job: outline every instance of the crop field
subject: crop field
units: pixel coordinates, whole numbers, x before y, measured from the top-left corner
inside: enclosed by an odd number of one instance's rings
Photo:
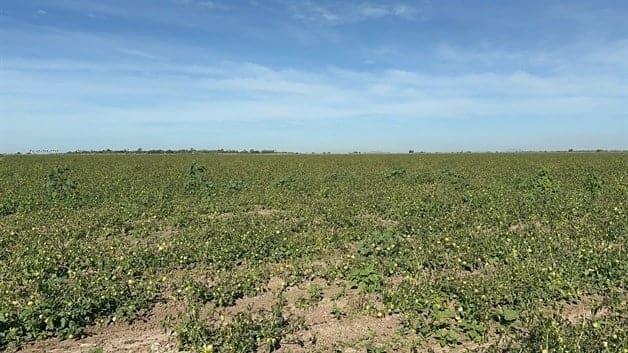
[[[221,155],[217,154],[0,156],[0,351],[49,352],[396,352],[628,352],[628,254],[628,153],[533,153],[525,154],[304,155]]]

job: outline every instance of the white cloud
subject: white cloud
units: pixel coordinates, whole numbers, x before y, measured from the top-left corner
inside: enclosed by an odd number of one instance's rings
[[[210,0],[174,0],[175,3],[186,5],[191,5],[206,9],[213,10],[225,10],[229,8],[229,7],[222,3]]]
[[[230,7],[222,3],[219,3],[215,1],[203,0],[205,1],[197,1],[195,4],[200,7],[205,9],[212,10],[228,10],[229,8]]]
[[[584,40],[570,43],[560,46],[533,51],[521,49],[506,50],[485,45],[472,48],[460,48],[443,43],[435,48],[434,53],[440,64],[465,70],[484,70],[492,68],[512,71],[515,68],[527,68],[532,71],[537,70],[548,72],[554,75],[605,75],[616,76],[620,74],[628,74],[628,39],[610,41],[600,40]]]
[[[360,9],[360,14],[364,16],[366,18],[374,18],[386,16],[390,14],[390,13],[389,9],[383,7],[375,6],[365,6]]]
[[[414,7],[407,5],[400,4],[394,5],[370,5],[362,5],[362,7],[358,7],[359,13],[365,18],[377,18],[389,16],[393,16],[405,18],[412,18],[417,15],[419,11]]]
[[[340,16],[334,13],[329,9],[323,6],[317,5],[311,2],[307,1],[306,2],[294,4],[292,6],[293,16],[294,18],[308,22],[318,22],[331,23],[336,22],[340,20]]]
[[[146,59],[157,60],[164,59],[164,57],[152,54],[145,51],[135,49],[123,48],[118,48],[117,51],[118,51],[125,54],[137,57]]]
[[[419,12],[416,8],[411,6],[405,5],[394,5],[391,10],[394,15],[402,17],[412,17],[416,16]]]
[[[416,19],[420,13],[420,9],[414,6],[403,4],[393,4],[387,3],[381,4],[363,3],[359,4],[344,2],[340,2],[327,5],[311,1],[292,3],[292,9],[293,17],[304,22],[315,23],[327,25],[337,25],[354,23],[386,17],[397,17],[407,19]]]
[[[330,68],[322,71],[280,70],[249,63],[219,63],[209,66],[165,65],[113,65],[76,62],[22,61],[8,60],[0,71],[0,95],[7,97],[1,119],[37,119],[81,122],[106,121],[115,124],[140,124],[167,121],[173,124],[178,122],[294,120],[323,120],[373,118],[386,119],[467,118],[471,119],[494,118],[502,119],[595,117],[601,114],[606,117],[627,116],[626,80],[618,77],[583,76],[576,75],[540,76],[525,72],[445,75],[399,70],[368,72]]]

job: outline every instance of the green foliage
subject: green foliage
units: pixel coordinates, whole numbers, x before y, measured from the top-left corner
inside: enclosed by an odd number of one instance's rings
[[[238,353],[257,352],[259,347],[266,347],[267,351],[272,351],[278,348],[281,340],[291,329],[288,319],[283,316],[281,307],[277,306],[270,311],[264,311],[255,315],[248,311],[238,313],[230,323],[215,323],[205,320],[201,317],[197,308],[193,307],[187,310],[185,315],[173,329],[182,348],[202,352],[206,351],[211,352]]]
[[[626,328],[627,321],[625,316],[614,315],[604,320],[586,320],[582,322],[573,323],[558,317],[540,317],[535,320],[526,336],[521,347],[512,347],[506,352],[559,352],[563,353],[572,352],[628,352],[628,334]]]
[[[399,178],[405,175],[406,173],[406,169],[402,168],[394,168],[392,169],[391,169],[385,173],[385,177],[388,179],[392,179]]]
[[[222,307],[234,305],[237,299],[242,298],[247,295],[254,295],[262,291],[268,278],[254,271],[241,273],[230,273],[221,278],[215,283],[204,283],[193,279],[187,280],[186,284],[181,293],[191,301],[205,303],[213,301],[215,305]]]
[[[603,181],[599,173],[592,171],[590,171],[587,175],[585,186],[586,190],[588,190],[591,194],[595,195],[599,193],[600,193],[603,188]]]
[[[380,291],[383,283],[383,279],[381,275],[377,270],[373,264],[368,264],[363,266],[352,269],[349,274],[348,279],[350,280],[354,287],[366,292],[375,292]]]
[[[246,182],[245,181],[237,180],[230,180],[227,185],[227,189],[232,192],[238,192],[244,190],[248,186]]]
[[[513,309],[507,308],[500,308],[495,311],[494,316],[497,321],[504,325],[509,325],[513,324],[517,322],[519,317],[519,312]]]
[[[80,337],[93,324],[135,319],[172,294],[193,306],[226,310],[240,299],[266,292],[270,277],[280,277],[284,288],[323,278],[329,283],[348,281],[366,297],[381,299],[382,313],[398,315],[405,328],[427,342],[466,348],[472,340],[488,351],[537,352],[554,347],[556,352],[621,352],[625,348],[627,262],[626,258],[628,193],[626,181],[628,165],[625,153],[549,154],[516,154],[311,156],[141,155],[4,156],[0,168],[0,350],[38,339]],[[243,351],[279,345],[293,323],[274,314],[246,313],[220,325],[191,310],[180,317],[182,344],[192,350]],[[580,305],[593,298],[605,309],[576,323],[560,311],[564,305]],[[323,287],[311,286],[304,295],[310,306],[319,305]],[[330,313],[342,321],[356,314],[346,307],[334,307]]]
[[[10,215],[17,212],[18,210],[19,205],[16,201],[11,198],[6,197],[4,200],[0,201],[0,216],[5,216]]]
[[[397,256],[402,249],[404,240],[403,237],[389,230],[382,231],[374,230],[362,239],[358,244],[358,252],[361,256],[368,257],[388,257]]]
[[[471,340],[476,342],[480,342],[485,334],[486,328],[483,324],[473,320],[463,320],[460,324],[460,328]]]
[[[185,189],[188,193],[192,194],[201,195],[205,195],[209,194],[212,190],[213,184],[207,175],[207,171],[206,167],[194,162],[188,167],[186,176],[185,185]]]
[[[323,298],[323,293],[322,289],[319,285],[313,284],[308,287],[308,290],[309,300],[313,302],[317,302],[322,300]]]
[[[74,197],[77,190],[77,184],[70,176],[70,167],[59,167],[52,170],[47,174],[46,181],[45,185],[49,192],[52,197],[56,199],[64,199]]]
[[[288,188],[292,186],[296,183],[296,179],[291,176],[286,176],[288,177],[283,177],[279,179],[275,182],[275,186],[279,188]]]
[[[549,194],[558,192],[558,187],[557,183],[552,176],[550,172],[546,169],[540,169],[537,173],[532,182],[533,187],[539,192],[543,194]]]

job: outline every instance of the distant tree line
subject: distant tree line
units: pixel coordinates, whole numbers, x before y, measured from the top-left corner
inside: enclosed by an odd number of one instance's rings
[[[207,150],[205,149],[179,149],[175,150],[171,149],[150,149],[146,150],[139,148],[135,150],[122,149],[124,150],[105,149],[101,150],[80,150],[65,152],[68,154],[185,154],[194,153],[239,154],[268,154],[281,153],[274,150],[266,149],[261,150],[251,149],[236,150],[224,149]]]
[[[170,149],[150,149],[146,150],[139,148],[134,150],[127,149],[117,150],[113,149],[91,150],[79,150],[64,152],[60,152],[57,150],[31,150],[25,154],[29,155],[34,154],[53,154],[57,153],[74,154],[191,154],[195,153],[224,154],[301,154],[298,152],[284,152],[268,149],[257,150],[255,149],[245,149],[241,150],[229,149]],[[566,152],[570,153],[613,152],[626,152],[626,150],[611,150],[601,149],[581,150],[570,149],[566,150],[548,150],[544,151],[536,150],[523,150],[474,152],[470,151],[448,152],[439,152],[442,153],[453,153],[457,154],[466,153],[545,153]],[[417,154],[440,153],[438,152],[431,152],[408,150],[408,154]],[[348,154],[358,154],[387,153],[385,152],[369,152],[353,151]],[[311,152],[311,154],[317,154],[328,155],[333,152]],[[22,152],[16,152],[15,155],[22,155]],[[4,155],[0,152],[0,156]]]

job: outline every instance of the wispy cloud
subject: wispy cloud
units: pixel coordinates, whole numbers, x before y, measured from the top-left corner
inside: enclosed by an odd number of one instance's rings
[[[483,46],[472,48],[462,48],[444,44],[436,47],[435,54],[445,65],[457,65],[466,70],[502,70],[511,71],[519,67],[525,67],[531,70],[556,75],[573,75],[578,76],[591,75],[608,75],[612,77],[628,75],[628,40],[622,39],[620,40],[584,40],[535,51],[497,48],[489,46]]]
[[[73,116],[78,120],[82,116],[122,123],[160,121],[260,121],[280,119],[286,121],[356,119],[367,117],[385,120],[391,117],[408,119],[461,118],[499,119],[540,118],[556,119],[582,117],[603,113],[605,117],[625,117],[626,80],[617,77],[573,75],[541,76],[522,71],[501,74],[495,73],[448,75],[392,69],[370,72],[333,68],[320,71],[308,71],[297,69],[277,69],[245,62],[218,62],[208,66],[166,65],[96,65],[88,63],[8,60],[0,71],[3,78],[0,88],[0,95],[14,98],[3,107],[3,117],[12,119],[33,118],[66,120]]]
[[[419,14],[419,10],[412,6],[401,4],[394,5],[363,5],[358,8],[359,13],[365,18],[377,18],[381,17],[392,16],[406,18],[414,18]]]
[[[386,17],[396,17],[409,20],[419,18],[422,9],[416,5],[385,3],[381,4],[369,3],[354,3],[346,2],[328,3],[330,4],[311,1],[292,3],[291,6],[293,17],[304,22],[315,23],[327,25],[338,25],[354,23]]]
[[[137,57],[145,59],[156,60],[160,60],[164,59],[164,57],[152,54],[145,51],[135,49],[123,48],[118,48],[117,51],[128,55]]]
[[[214,1],[210,0],[174,0],[174,2],[180,4],[198,6],[196,7],[212,10],[225,10],[229,9],[229,6],[221,2]]]
[[[138,139],[137,134],[159,133],[168,136],[167,131],[218,131],[234,124],[244,126],[275,124],[333,125],[370,126],[392,126],[401,122],[406,125],[426,121],[447,121],[474,125],[501,122],[517,125],[526,120],[548,125],[560,125],[595,116],[608,122],[614,120],[620,131],[627,121],[625,103],[628,99],[628,93],[621,90],[627,83],[620,78],[588,77],[570,75],[545,77],[528,73],[440,75],[400,70],[386,70],[371,72],[332,68],[321,71],[309,71],[294,69],[277,69],[245,62],[224,62],[206,66],[168,65],[112,65],[75,62],[30,61],[8,60],[0,70],[0,96],[7,98],[0,109],[2,121],[11,122],[11,130],[21,134],[36,126],[45,135],[65,127],[99,139],[103,146],[124,136],[129,144]]]
[[[605,119],[603,127],[620,141],[628,118],[628,39],[624,33],[626,6],[602,5],[547,6],[542,14],[527,5],[464,5],[453,7],[446,2],[408,1],[255,0],[236,2],[220,0],[175,0],[94,2],[86,0],[41,1],[38,6],[14,6],[9,16],[0,13],[0,42],[3,48],[0,70],[0,124],[16,146],[55,135],[48,130],[53,127],[59,132],[59,140],[78,133],[61,131],[69,126],[85,132],[85,136],[101,136],[104,144],[122,134],[132,135],[158,131],[157,126],[196,126],[215,127],[214,136],[223,135],[218,131],[229,124],[267,126],[272,130],[272,124],[351,125],[350,133],[360,127],[386,126],[395,120],[411,125],[426,121],[453,129],[460,120],[490,129],[494,122],[510,122],[510,126],[526,126],[526,121],[535,121],[543,129],[550,123],[559,136],[563,127],[586,121],[594,128],[598,119]],[[182,141],[195,129],[182,132]],[[320,130],[318,136],[327,136],[327,128]],[[41,134],[30,134],[36,128]],[[38,8],[47,13],[36,14]]]

